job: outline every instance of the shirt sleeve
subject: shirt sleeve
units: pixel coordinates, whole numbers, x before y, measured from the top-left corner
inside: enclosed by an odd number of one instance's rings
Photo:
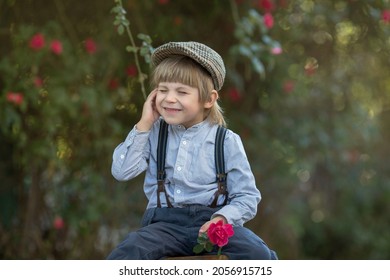
[[[114,178],[119,181],[127,181],[135,177],[147,169],[150,150],[148,140],[150,132],[142,132],[137,130],[135,126],[129,133],[124,142],[118,145],[114,151],[112,164],[111,171]]]
[[[224,216],[230,224],[242,226],[246,222],[253,218],[257,212],[257,207],[261,199],[261,195],[256,185],[254,176],[249,163],[240,137],[236,134],[230,131],[227,132],[224,144],[225,162],[227,176],[228,204],[216,212],[213,216],[220,215]]]

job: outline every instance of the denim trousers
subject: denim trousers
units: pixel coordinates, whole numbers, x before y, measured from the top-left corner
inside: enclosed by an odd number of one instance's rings
[[[192,250],[197,243],[198,232],[201,226],[208,221],[213,213],[220,208],[211,208],[200,205],[191,205],[183,208],[153,208],[147,209],[142,220],[142,227],[136,231],[129,233],[126,239],[117,246],[109,255],[106,259],[141,260],[157,260],[175,256],[188,256],[195,255]],[[222,248],[222,253],[232,260],[277,260],[277,255],[273,250],[269,249],[264,241],[250,230],[242,226],[234,226],[234,236],[229,238],[229,243]],[[216,254],[217,249],[210,254]]]

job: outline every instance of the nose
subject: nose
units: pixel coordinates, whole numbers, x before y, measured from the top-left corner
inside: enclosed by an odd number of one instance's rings
[[[175,92],[169,91],[167,93],[166,92],[165,101],[171,103],[175,103],[176,101],[176,97],[174,93]]]

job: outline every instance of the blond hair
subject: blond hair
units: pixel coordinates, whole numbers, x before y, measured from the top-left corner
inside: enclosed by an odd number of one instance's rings
[[[159,64],[156,67],[152,73],[151,80],[151,84],[152,88],[156,88],[162,82],[178,82],[199,89],[199,102],[205,102],[211,98],[211,93],[214,89],[213,81],[210,74],[200,65],[191,58],[184,56],[174,55],[165,59]],[[227,126],[223,116],[223,111],[218,103],[217,99],[213,106],[209,109],[208,120],[213,123],[220,125]]]

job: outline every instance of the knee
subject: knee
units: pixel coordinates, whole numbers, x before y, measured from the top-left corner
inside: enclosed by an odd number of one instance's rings
[[[234,236],[229,241],[228,248],[229,254],[226,250],[227,255],[232,259],[260,260],[278,260],[276,253],[268,247],[266,243],[258,236],[248,229],[243,227],[237,229]]]
[[[142,255],[146,254],[145,253],[145,249],[142,242],[138,238],[137,234],[133,233],[130,233],[124,241],[123,241],[108,255],[107,260],[137,260],[142,259]]]
[[[256,244],[252,244],[252,246],[247,248],[247,259],[252,260],[276,260],[277,258],[276,253],[272,250],[262,241]]]

